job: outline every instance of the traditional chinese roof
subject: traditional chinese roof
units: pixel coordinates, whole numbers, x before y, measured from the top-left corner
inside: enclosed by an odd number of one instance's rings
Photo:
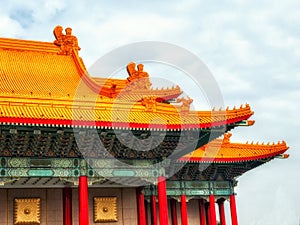
[[[231,143],[230,140],[231,133],[224,134],[224,139],[216,139],[194,151],[182,157],[180,160],[185,161],[198,162],[202,162],[231,163],[256,160],[271,159],[275,157],[287,158],[289,155],[283,153],[288,150],[288,147],[284,141],[276,143],[266,143],[268,144],[260,143],[235,143]]]
[[[79,48],[77,38],[69,34],[62,34],[62,27],[58,26],[54,30],[56,40],[52,42],[45,42],[0,38],[0,123],[7,124],[39,125],[46,126],[88,126],[143,129],[173,129],[208,128],[238,123],[247,120],[253,113],[248,105],[238,108],[215,111],[193,111],[189,109],[191,99],[178,98],[179,106],[161,101],[178,97],[181,92],[179,87],[159,89],[152,90],[148,74],[143,71],[143,65],[139,64],[137,71],[134,63],[128,64],[127,71],[129,76],[126,80],[116,79],[92,78],[88,73],[78,53]],[[137,82],[140,78],[144,82]]]
[[[112,185],[110,181],[101,178],[108,176],[115,177],[120,180],[125,179],[133,182],[142,174],[151,179],[156,177],[158,171],[147,168],[148,162],[157,163],[167,158],[170,165],[165,168],[167,174],[174,174],[169,180],[202,181],[232,181],[243,173],[277,157],[288,158],[285,152],[288,148],[284,141],[276,144],[230,143],[230,134],[225,134],[223,139],[213,140],[236,126],[249,126],[255,122],[248,119],[253,113],[249,105],[210,111],[198,111],[189,109],[193,99],[180,97],[182,91],[178,86],[153,89],[148,73],[144,71],[142,64],[136,65],[132,62],[127,65],[128,79],[104,78],[94,77],[88,73],[82,60],[78,54],[79,48],[77,39],[68,27],[63,35],[61,25],[54,28],[55,42],[46,42],[0,38],[0,162],[0,185],[6,183],[12,187],[61,186],[69,185],[76,180],[80,173],[81,160],[91,159],[95,168],[88,166],[88,176],[100,184]],[[138,171],[124,170],[124,166],[109,162],[114,159],[128,161],[133,160],[136,165],[141,165]],[[146,162],[146,167],[142,165]]]

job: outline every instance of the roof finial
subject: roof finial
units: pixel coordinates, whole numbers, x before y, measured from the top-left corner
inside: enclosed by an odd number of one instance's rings
[[[144,66],[143,64],[138,64],[137,67],[138,70],[136,70],[136,65],[134,62],[130,62],[127,66],[127,71],[129,76],[127,79],[128,82],[131,83],[131,87],[133,88],[144,89],[150,89],[151,83],[149,79],[149,74],[143,70]]]
[[[190,110],[190,106],[193,101],[193,99],[191,99],[188,95],[188,97],[186,100],[184,97],[180,98],[177,98],[177,103],[183,102],[182,103],[181,108],[181,112],[189,112]]]
[[[232,133],[228,132],[229,133],[224,133],[223,143],[230,143],[230,138],[232,135]]]
[[[142,105],[145,106],[145,111],[156,112],[157,103],[156,98],[155,96],[147,96],[143,98],[142,99]]]
[[[69,27],[65,29],[66,34],[63,34],[63,27],[59,25],[54,28],[53,32],[56,39],[54,42],[54,44],[60,47],[60,52],[59,50],[58,54],[66,55],[70,55],[74,52],[78,53],[78,50],[80,50],[80,46],[79,48],[78,43],[77,37],[73,36],[72,33],[72,29]]]

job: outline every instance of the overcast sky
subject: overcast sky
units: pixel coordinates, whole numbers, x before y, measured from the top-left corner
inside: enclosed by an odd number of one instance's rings
[[[81,48],[80,54],[88,68],[100,57],[114,49],[123,45],[141,41],[162,41],[178,45],[194,53],[208,66],[218,83],[226,105],[231,107],[249,103],[256,114],[252,117],[256,122],[253,127],[237,128],[233,131],[232,140],[241,142],[250,141],[269,142],[284,140],[288,143],[290,158],[286,160],[275,160],[243,175],[238,179],[237,200],[239,220],[241,225],[289,225],[300,224],[300,196],[299,192],[300,180],[300,162],[298,129],[300,125],[300,65],[300,0],[240,1],[199,1],[195,0],[177,1],[111,1],[63,1],[59,0],[39,1],[1,1],[0,14],[0,36],[54,42],[53,29],[58,23],[64,27],[72,27]],[[190,94],[193,99],[201,98],[196,91]],[[167,73],[169,70],[161,70],[156,73]]]

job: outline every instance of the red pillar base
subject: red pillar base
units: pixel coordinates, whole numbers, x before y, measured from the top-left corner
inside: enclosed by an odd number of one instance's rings
[[[206,221],[207,225],[211,225],[211,221],[210,208],[210,204],[208,201],[205,205],[206,217]]]
[[[238,225],[237,212],[236,207],[235,194],[231,194],[233,195],[230,195],[230,205],[231,215],[232,225]]]
[[[157,225],[157,212],[156,201],[156,197],[157,196],[153,195],[151,197],[151,224],[153,225]]]
[[[206,225],[206,218],[205,207],[205,203],[204,199],[199,199],[199,211],[200,221],[200,225]]]
[[[219,208],[220,224],[221,225],[226,225],[225,212],[224,207],[224,203],[225,199],[221,198],[223,199],[218,199],[217,203],[218,203]]]
[[[168,208],[167,201],[166,184],[166,178],[162,176],[158,177],[158,197],[159,209],[159,213],[160,225],[168,225]]]
[[[89,216],[88,197],[88,180],[87,176],[80,176],[79,179],[79,225],[88,225],[89,223]]]
[[[138,225],[146,225],[146,213],[145,209],[144,194],[143,194],[141,189],[139,187],[137,190],[137,199],[138,213],[137,211],[138,215]]]
[[[186,202],[186,197],[185,195],[181,195],[181,224],[184,225],[188,225],[187,207]]]
[[[211,194],[209,197],[209,201],[210,205],[209,203],[210,219],[211,225],[217,225],[216,218],[215,202],[215,198],[214,195]]]
[[[171,199],[171,211],[172,225],[178,225],[177,216],[176,200],[175,199]]]
[[[68,187],[63,189],[63,225],[72,225],[73,221],[72,223],[72,189]]]

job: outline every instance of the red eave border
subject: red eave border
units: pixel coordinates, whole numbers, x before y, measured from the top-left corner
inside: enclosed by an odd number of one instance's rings
[[[226,125],[232,124],[243,120],[247,120],[251,115],[248,115],[237,118],[210,123],[192,124],[147,124],[137,123],[115,122],[108,122],[102,121],[94,122],[96,121],[63,120],[51,119],[29,118],[22,118],[4,117],[0,117],[0,123],[27,125],[46,126],[67,126],[74,127],[78,126],[89,127],[105,127],[124,128],[128,128],[159,129],[190,129],[209,128]]]

